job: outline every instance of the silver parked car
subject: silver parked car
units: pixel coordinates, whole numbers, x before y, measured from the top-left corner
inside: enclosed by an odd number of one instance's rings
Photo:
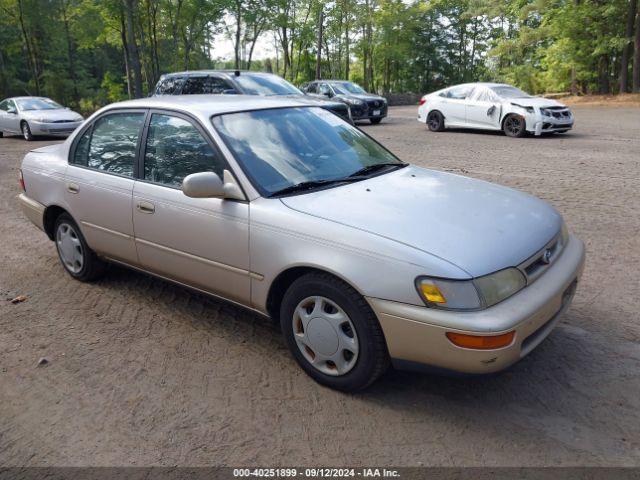
[[[303,369],[318,382],[340,390],[359,390],[381,376],[390,362],[399,367],[426,365],[449,371],[487,373],[504,369],[529,353],[550,333],[571,301],[584,265],[584,243],[569,233],[559,213],[548,204],[529,195],[478,180],[406,164],[360,130],[327,111],[298,100],[239,96],[193,96],[158,97],[113,104],[92,115],[66,142],[27,153],[22,165],[20,202],[26,215],[53,240],[64,268],[74,278],[88,282],[104,272],[105,262],[116,262],[239,304],[260,314],[278,319],[290,350]]]
[[[4,134],[21,134],[25,139],[30,141],[36,136],[42,135],[47,136],[68,136],[82,123],[83,117],[78,113],[62,106],[47,97],[14,97],[0,101],[0,137]]]

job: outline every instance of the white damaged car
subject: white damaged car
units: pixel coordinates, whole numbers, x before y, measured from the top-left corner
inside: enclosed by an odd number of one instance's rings
[[[430,131],[442,131],[446,128],[468,128],[490,130],[503,130],[506,135],[512,137],[524,137],[528,132],[537,136],[548,133],[565,133],[573,127],[574,116],[568,107],[555,100],[532,96],[517,88],[506,84],[488,83],[469,83],[446,88],[421,97],[418,115],[418,121],[426,123]]]

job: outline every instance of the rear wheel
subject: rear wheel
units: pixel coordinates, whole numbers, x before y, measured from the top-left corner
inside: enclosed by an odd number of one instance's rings
[[[524,117],[515,114],[511,114],[504,119],[503,130],[506,135],[510,137],[523,137],[526,133],[526,123]]]
[[[389,362],[383,333],[375,315],[364,298],[349,285],[331,275],[322,273],[310,273],[296,280],[288,289],[282,303],[280,318],[282,330],[289,348],[296,360],[306,373],[319,383],[341,391],[357,391],[365,388],[375,381],[388,367]]]
[[[54,239],[59,257],[62,264],[66,271],[74,278],[81,281],[90,281],[99,277],[104,273],[105,265],[89,247],[86,242],[79,228],[70,215],[63,213],[56,220],[54,231],[55,234]]]
[[[428,116],[426,122],[430,131],[435,132],[439,132],[443,131],[445,126],[444,119],[443,115],[438,111],[431,111]]]
[[[32,141],[34,138],[32,134],[29,126],[27,122],[23,121],[21,124],[21,129],[24,139],[28,141]]]
[[[379,124],[382,120],[382,118],[371,118],[370,121],[371,124]]]

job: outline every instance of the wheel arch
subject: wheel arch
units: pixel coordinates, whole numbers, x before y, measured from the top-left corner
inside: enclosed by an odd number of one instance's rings
[[[49,239],[53,241],[55,233],[54,230],[56,221],[59,216],[64,213],[71,215],[67,210],[63,208],[58,205],[51,205],[46,207],[43,216],[43,222],[44,230],[47,235]]]
[[[364,297],[363,293],[352,282],[340,275],[328,269],[319,267],[314,265],[298,265],[291,266],[280,272],[271,283],[267,294],[266,307],[267,312],[273,320],[278,321],[280,308],[285,294],[288,289],[296,280],[309,273],[318,273],[330,275],[347,284],[357,292]]]

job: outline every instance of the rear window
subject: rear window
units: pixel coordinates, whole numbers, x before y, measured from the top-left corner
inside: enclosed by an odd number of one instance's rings
[[[198,76],[196,77],[188,77],[182,89],[182,94],[222,94],[230,90],[234,90],[233,86],[226,80],[222,78],[213,76]]]

